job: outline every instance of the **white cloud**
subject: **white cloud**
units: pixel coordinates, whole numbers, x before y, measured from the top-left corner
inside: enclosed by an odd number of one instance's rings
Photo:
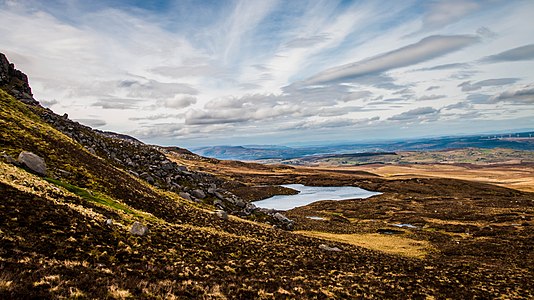
[[[478,82],[472,83],[470,81],[464,82],[458,85],[458,87],[461,87],[462,91],[468,92],[478,90],[484,87],[493,86],[500,86],[512,84],[518,81],[520,79],[516,78],[500,78],[496,79],[491,79],[483,80]]]
[[[502,102],[506,101],[515,103],[524,104],[534,104],[534,84],[530,84],[524,86],[511,88],[497,95],[493,96],[488,99],[490,103]]]
[[[474,1],[464,0],[442,0],[430,2],[430,9],[423,19],[423,30],[433,30],[447,25],[450,23],[457,21],[466,15],[470,13],[479,8],[479,4]]]
[[[316,84],[337,81],[349,81],[358,77],[373,74],[384,72],[393,69],[408,66],[429,60],[463,48],[478,42],[477,36],[461,35],[454,36],[433,36],[427,37],[414,44],[409,45],[377,56],[353,63],[329,69],[319,73],[311,77],[304,82],[307,84]]]
[[[527,45],[515,48],[493,55],[486,57],[481,61],[488,62],[502,62],[534,60],[534,44]]]
[[[197,98],[193,96],[187,95],[175,95],[174,98],[170,98],[163,100],[163,103],[164,107],[178,109],[185,108],[197,102]]]

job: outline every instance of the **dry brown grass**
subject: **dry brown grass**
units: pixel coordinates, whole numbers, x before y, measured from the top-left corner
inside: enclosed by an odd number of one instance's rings
[[[460,165],[426,164],[422,165],[371,165],[348,167],[337,167],[341,169],[367,171],[389,178],[399,179],[401,178],[424,177],[437,177],[467,180],[493,184],[522,191],[530,192],[534,192],[534,167],[530,165],[489,166],[479,166],[472,168]]]
[[[0,292],[6,292],[11,291],[14,285],[13,283],[14,277],[11,273],[3,272],[0,275]]]
[[[131,293],[127,290],[125,290],[120,288],[116,285],[111,285],[108,290],[108,293],[111,298],[116,299],[125,299],[130,298],[132,297]]]
[[[332,241],[340,242],[358,246],[391,254],[401,255],[403,256],[415,258],[424,258],[432,247],[427,241],[420,241],[396,235],[384,235],[375,233],[367,234],[339,234],[314,231],[298,231],[297,233],[302,235],[324,239]]]

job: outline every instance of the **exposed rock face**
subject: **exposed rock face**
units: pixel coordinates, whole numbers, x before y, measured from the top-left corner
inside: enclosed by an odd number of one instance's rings
[[[34,98],[30,87],[28,81],[27,75],[20,71],[15,68],[14,64],[10,63],[7,58],[4,54],[0,53],[0,88],[4,89],[16,98],[28,104],[37,105],[38,103]]]
[[[136,221],[136,222],[133,223],[131,228],[130,231],[131,234],[139,236],[143,236],[147,234],[148,232],[148,227]]]
[[[33,153],[24,151],[19,154],[18,158],[18,162],[39,175],[46,176],[47,168],[44,159]]]

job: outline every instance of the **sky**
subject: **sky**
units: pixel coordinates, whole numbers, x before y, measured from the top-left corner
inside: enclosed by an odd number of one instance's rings
[[[191,147],[210,145],[278,144],[282,145],[351,142],[534,129],[534,1],[497,0],[357,1],[274,1],[266,0],[218,1],[169,0],[165,1],[0,0],[0,49],[16,67],[27,74],[36,99],[59,114],[68,113],[69,118],[98,129],[129,134],[147,143]]]

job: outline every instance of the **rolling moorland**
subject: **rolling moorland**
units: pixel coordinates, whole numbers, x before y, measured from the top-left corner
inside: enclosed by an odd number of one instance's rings
[[[191,298],[195,299],[376,298],[444,299],[449,298],[532,298],[534,289],[534,193],[509,182],[491,183],[412,173],[388,175],[368,169],[298,166],[227,161],[204,157],[181,148],[147,145],[127,136],[93,130],[40,106],[32,96],[27,78],[1,55],[0,74],[0,171],[0,299],[46,298],[145,299]],[[294,192],[277,186],[289,183],[330,186],[341,185],[356,186],[383,193],[365,200],[322,201],[281,213],[255,207],[251,202],[274,195]]]
[[[443,151],[447,150],[473,148],[482,150],[505,149],[534,151],[534,132],[518,132],[520,133],[492,134],[480,135],[425,138],[399,141],[369,142],[365,143],[315,146],[305,146],[295,147],[264,145],[230,146],[218,146],[202,147],[191,149],[199,155],[221,159],[246,160],[250,161],[259,160],[284,163],[292,159],[300,159],[349,155],[355,156],[370,153],[414,152]],[[291,161],[287,163],[295,163]]]

